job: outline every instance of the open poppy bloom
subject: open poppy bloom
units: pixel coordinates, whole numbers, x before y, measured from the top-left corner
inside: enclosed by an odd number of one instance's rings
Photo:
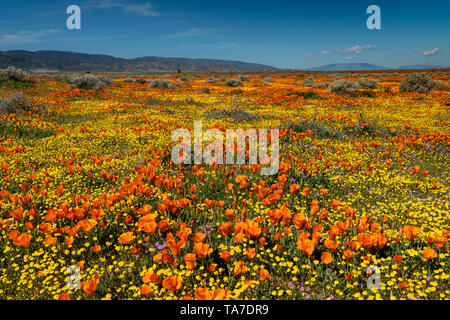
[[[234,262],[234,267],[233,271],[235,275],[238,275],[249,270],[249,269],[242,260],[239,260]]]
[[[28,234],[21,234],[14,238],[13,243],[15,245],[23,247],[28,247],[30,243],[32,236]]]
[[[196,260],[196,255],[193,253],[189,253],[184,255],[184,259],[187,267],[189,270],[193,270],[195,266]]]
[[[173,293],[181,288],[182,280],[181,278],[176,275],[173,275],[163,280],[162,284],[165,289],[172,293]]]
[[[81,288],[88,297],[90,297],[94,296],[99,282],[100,281],[100,277],[97,275],[96,275],[89,281],[82,281],[81,284]]]
[[[328,252],[323,252],[321,256],[321,260],[324,264],[328,264],[332,262],[333,260],[333,259],[332,255]]]
[[[437,254],[435,250],[430,248],[427,248],[422,251],[423,256],[427,259],[432,259],[437,258],[438,255]]]
[[[118,239],[119,243],[125,244],[129,244],[134,238],[133,232],[128,232],[121,234]]]

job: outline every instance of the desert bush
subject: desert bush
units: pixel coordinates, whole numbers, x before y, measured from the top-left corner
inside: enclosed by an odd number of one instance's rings
[[[80,76],[74,77],[70,80],[69,88],[74,89],[74,88],[88,90],[101,90],[112,83],[113,82],[109,79],[101,76],[97,76],[90,74],[85,74]]]
[[[121,81],[125,83],[130,83],[134,81],[129,77],[126,78]]]
[[[201,93],[205,94],[209,94],[210,93],[210,89],[208,88],[202,88],[201,91]]]
[[[142,78],[139,78],[134,81],[134,82],[138,84],[144,84],[148,82]]]
[[[347,80],[339,79],[334,82],[328,87],[331,92],[342,93],[354,92],[355,91],[359,89],[360,85],[356,82]]]
[[[327,82],[325,83],[319,83],[312,86],[314,88],[328,88],[330,85],[331,84]]]
[[[11,66],[9,66],[9,67],[3,70],[1,70],[0,75],[0,77],[7,81],[21,81],[28,75],[24,71],[18,68],[15,68]]]
[[[166,79],[153,79],[148,86],[148,88],[154,88],[169,89],[174,88],[174,84],[170,81]]]
[[[250,80],[249,76],[245,75],[241,75],[240,77],[239,75],[239,80],[242,82],[246,82],[250,81]]]
[[[273,82],[274,80],[270,77],[266,77],[265,79],[264,77],[264,82]]]
[[[188,82],[191,80],[187,77],[180,77],[178,80],[182,82]]]
[[[208,83],[215,83],[218,81],[213,77],[207,77],[209,78],[205,81]]]
[[[377,88],[378,84],[376,80],[369,79],[365,78],[361,78],[357,80],[358,84],[362,87],[374,89]]]
[[[309,77],[309,78],[303,81],[302,85],[308,87],[309,87],[313,86],[314,82],[314,78],[313,77]]]
[[[413,73],[408,75],[406,79],[402,81],[399,85],[399,92],[411,92],[428,93],[432,91],[434,84],[433,80],[430,77],[423,73]]]
[[[228,86],[233,87],[241,86],[242,85],[242,81],[241,80],[233,79],[229,79],[224,82],[224,85]]]
[[[11,94],[4,100],[0,100],[0,113],[19,113],[23,111],[30,111],[32,110],[32,106],[30,102],[27,97],[22,93],[24,92],[16,92]]]

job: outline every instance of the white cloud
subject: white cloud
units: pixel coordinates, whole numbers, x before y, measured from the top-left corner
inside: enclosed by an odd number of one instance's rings
[[[303,57],[307,58],[311,58],[313,55],[314,54],[310,52],[303,55],[305,56]]]
[[[349,47],[345,49],[338,49],[335,51],[342,53],[354,53],[359,54],[363,52],[364,51],[374,49],[377,47],[373,45],[362,45],[364,46],[358,45],[354,45],[356,46]]]
[[[327,50],[325,50],[321,51],[322,56],[323,55],[327,55],[331,53]]]
[[[422,55],[425,56],[429,56],[436,55],[439,51],[440,53],[440,49],[438,48],[433,48],[435,49],[425,50],[427,51],[422,51]]]
[[[176,33],[170,34],[165,36],[165,38],[177,38],[192,37],[196,37],[201,36],[212,33],[217,31],[217,29],[213,28],[190,28],[188,30]]]
[[[35,31],[31,31],[25,30],[7,34],[0,34],[0,45],[15,45],[22,44],[35,43],[45,41],[45,36],[59,32],[59,30],[55,29],[49,29],[47,30]]]
[[[86,5],[88,9],[108,9],[117,8],[121,9],[125,12],[137,15],[148,16],[159,16],[162,14],[155,10],[150,2],[140,3],[141,4],[132,3],[128,3],[124,1],[110,0],[93,0],[87,2]]]

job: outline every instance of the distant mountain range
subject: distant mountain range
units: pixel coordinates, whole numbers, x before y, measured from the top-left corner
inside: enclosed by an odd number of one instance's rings
[[[38,51],[34,52],[19,50],[12,51],[0,51],[0,68],[4,68],[12,66],[33,72],[115,72],[139,73],[158,72],[176,72],[179,70],[182,72],[227,72],[236,71],[240,72],[247,71],[268,71],[277,70],[277,68],[267,65],[234,61],[210,59],[168,58],[152,56],[129,59],[117,58],[109,55],[91,54],[57,51]]]
[[[397,69],[403,69],[401,70],[410,69],[449,69],[450,67],[450,66],[436,65],[423,65],[418,64],[414,65],[407,65],[398,67]]]
[[[176,72],[179,70],[184,73],[189,72],[242,72],[271,71],[282,70],[268,65],[235,61],[208,59],[173,58],[149,56],[130,59],[119,58],[108,55],[79,53],[53,50],[35,52],[20,50],[12,50],[10,51],[0,51],[0,70],[9,66],[17,67],[32,72],[83,72],[140,73],[163,72]],[[318,67],[306,69],[306,71],[353,71],[376,70],[385,70],[392,69],[368,63],[336,63]],[[450,67],[431,65],[412,65],[408,66],[401,66],[396,69],[444,69]]]
[[[383,67],[372,64],[366,63],[337,63],[333,64],[329,64],[324,66],[322,66],[306,69],[309,71],[351,71],[372,70],[384,70],[389,69],[384,67]]]
[[[306,69],[308,71],[353,71],[376,70],[403,70],[426,69],[445,69],[450,68],[450,66],[434,65],[411,65],[401,66],[395,69],[385,67],[367,63],[335,63],[337,64],[332,64]]]

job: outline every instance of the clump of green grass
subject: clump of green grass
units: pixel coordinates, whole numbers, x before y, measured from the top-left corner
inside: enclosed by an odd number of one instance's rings
[[[305,99],[317,99],[321,98],[320,96],[313,91],[309,91],[305,92],[294,92],[287,94],[290,95],[296,95]]]

